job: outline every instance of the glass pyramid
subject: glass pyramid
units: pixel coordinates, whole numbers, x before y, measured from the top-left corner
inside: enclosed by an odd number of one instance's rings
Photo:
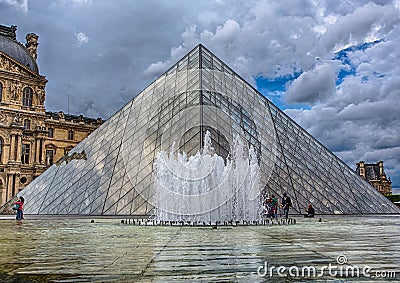
[[[26,198],[25,213],[32,214],[125,215],[151,215],[154,208],[150,200],[154,194],[154,176],[153,171],[155,155],[161,150],[168,151],[174,142],[180,151],[193,155],[202,148],[205,131],[210,131],[215,152],[224,157],[229,155],[230,147],[235,137],[239,136],[253,146],[257,156],[261,172],[261,181],[264,195],[274,195],[280,198],[286,191],[293,201],[292,213],[302,213],[309,203],[313,204],[317,212],[323,214],[359,214],[400,213],[399,209],[378,192],[314,138],[269,101],[202,45],[198,45],[178,62],[151,84],[72,150],[69,154],[51,167],[18,194]]]

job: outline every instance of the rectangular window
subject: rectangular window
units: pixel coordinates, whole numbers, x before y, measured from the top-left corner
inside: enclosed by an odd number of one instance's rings
[[[25,119],[24,122],[24,130],[30,130],[30,120],[29,119]]]
[[[46,150],[46,162],[47,166],[51,166],[53,164],[54,160],[54,150]]]
[[[32,102],[33,92],[31,88],[27,87],[26,87],[23,92],[23,98],[22,103],[23,101],[23,106],[27,106],[30,107],[32,106]]]
[[[48,137],[53,138],[54,136],[54,129],[52,128],[48,128]]]
[[[30,147],[30,144],[22,144],[22,149],[21,160],[22,164],[29,164]]]
[[[74,138],[74,132],[71,130],[69,130],[68,133],[68,140],[73,140]]]

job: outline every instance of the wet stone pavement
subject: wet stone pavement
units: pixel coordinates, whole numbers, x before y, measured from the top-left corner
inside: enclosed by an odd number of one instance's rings
[[[28,215],[22,223],[17,223],[14,219],[0,219],[0,282],[214,282],[400,282],[400,216],[359,216],[322,217],[322,223],[315,219],[298,218],[295,225],[241,226],[237,227],[226,226],[215,229],[208,227],[156,227],[121,224],[120,219],[97,218],[93,224],[90,218],[77,219],[59,218],[31,218]]]

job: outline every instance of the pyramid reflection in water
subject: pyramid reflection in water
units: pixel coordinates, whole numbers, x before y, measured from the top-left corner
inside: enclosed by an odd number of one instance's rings
[[[293,199],[293,213],[302,213],[308,203],[312,203],[319,214],[331,214],[399,213],[399,209],[373,188],[314,138],[258,92],[202,45],[198,45],[165,73],[156,80],[71,151],[68,156],[85,156],[85,158],[67,158],[60,164],[51,167],[18,194],[26,198],[25,213],[30,214],[134,215],[149,215],[154,212],[155,188],[154,159],[160,151],[169,151],[175,141],[177,150],[193,157],[203,146],[205,133],[209,130],[215,153],[227,160],[234,137],[238,136],[254,149],[260,172],[259,184],[263,190],[263,195],[274,194],[280,198],[285,191]]]

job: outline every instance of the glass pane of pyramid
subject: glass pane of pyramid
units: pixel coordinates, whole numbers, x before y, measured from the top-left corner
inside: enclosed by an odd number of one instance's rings
[[[238,136],[254,149],[260,170],[261,196],[270,195],[281,197],[285,191],[292,199],[294,213],[302,213],[310,202],[319,214],[348,214],[399,213],[399,209],[378,192],[314,138],[269,101],[202,45],[198,45],[78,145],[69,153],[19,193],[26,198],[25,213],[30,214],[134,215],[152,215],[154,208],[155,158],[160,151],[168,152],[172,148],[189,156],[195,155],[203,146],[205,133],[210,131],[212,144],[216,153],[226,159],[230,157],[233,140]]]

